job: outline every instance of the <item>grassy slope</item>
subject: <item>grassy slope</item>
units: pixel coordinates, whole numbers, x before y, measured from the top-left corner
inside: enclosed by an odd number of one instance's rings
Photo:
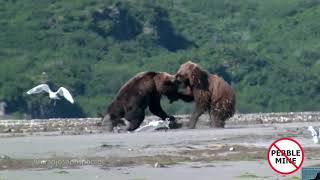
[[[103,1],[83,0],[71,1],[45,0],[31,1],[33,0],[17,1],[0,1],[0,62],[0,100],[6,100],[10,112],[30,113],[32,109],[38,109],[41,103],[50,103],[43,97],[28,97],[22,93],[39,82],[43,71],[47,73],[50,81],[56,87],[63,85],[70,89],[76,97],[78,109],[67,106],[72,111],[82,109],[86,115],[95,115],[111,101],[118,88],[135,73],[147,70],[167,71],[172,73],[187,59],[191,58],[213,73],[217,73],[232,83],[236,91],[238,100],[237,109],[242,112],[263,111],[294,111],[319,110],[319,99],[320,45],[319,41],[320,25],[318,21],[320,14],[320,5],[315,1],[300,0],[276,1],[257,1],[251,0],[241,1],[204,0],[196,2],[190,0],[178,1],[163,0],[145,4],[141,1],[126,1],[120,5],[111,0]],[[182,103],[169,105],[164,101],[167,110],[172,113],[190,111],[192,106]],[[143,33],[146,28],[151,29],[151,33]],[[120,11],[120,17],[111,15]]]

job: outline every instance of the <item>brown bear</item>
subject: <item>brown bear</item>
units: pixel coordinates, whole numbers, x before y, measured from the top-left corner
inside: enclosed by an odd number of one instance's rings
[[[176,119],[172,116],[169,116],[162,108],[160,102],[162,94],[166,96],[171,102],[175,101],[179,98],[186,101],[193,101],[193,97],[192,94],[186,94],[178,93],[178,85],[175,80],[174,76],[164,72],[143,72],[137,74],[122,86],[118,92],[113,102],[109,106],[105,115],[102,122],[103,126],[107,126],[109,131],[113,131],[113,128],[118,125],[124,125],[122,118],[125,118],[129,124],[127,128],[128,131],[132,131],[136,129],[140,126],[144,119],[145,115],[145,110],[148,106],[151,113],[157,116],[164,120],[167,118],[174,123]]]
[[[186,91],[193,95],[195,102],[196,106],[194,111],[191,116],[188,126],[190,128],[195,128],[197,122],[199,117],[206,111],[208,111],[211,120],[210,124],[212,127],[223,128],[226,120],[234,115],[235,111],[235,94],[231,86],[219,76],[211,74],[206,71],[202,69],[196,64],[190,61],[188,61],[180,66],[175,76],[177,81],[183,85],[181,89],[186,88],[182,91]]]

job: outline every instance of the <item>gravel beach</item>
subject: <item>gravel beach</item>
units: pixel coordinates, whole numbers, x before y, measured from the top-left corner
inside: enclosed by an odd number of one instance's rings
[[[208,119],[205,115],[200,118],[198,128],[190,130],[185,128],[174,130],[151,132],[129,133],[106,133],[101,130],[100,119],[93,118],[89,119],[24,120],[0,120],[0,179],[8,180],[15,179],[38,179],[42,177],[49,179],[164,179],[263,179],[297,179],[300,175],[300,171],[290,175],[284,176],[277,174],[270,168],[266,159],[268,146],[275,140],[282,137],[290,137],[300,142],[305,151],[305,161],[302,167],[311,166],[320,166],[320,144],[313,144],[310,132],[306,128],[311,125],[320,128],[319,113],[315,112],[305,112],[303,113],[293,113],[239,114],[229,120],[225,129],[212,129],[206,126]],[[184,123],[188,120],[188,116],[177,116],[178,121]],[[158,119],[151,116],[146,118],[145,122]]]

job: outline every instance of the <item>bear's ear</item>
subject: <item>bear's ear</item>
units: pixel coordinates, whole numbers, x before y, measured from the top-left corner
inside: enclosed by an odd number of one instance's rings
[[[205,90],[208,89],[209,85],[208,78],[208,73],[205,71],[201,69],[197,66],[195,66],[191,72],[190,83],[190,85],[196,88]]]

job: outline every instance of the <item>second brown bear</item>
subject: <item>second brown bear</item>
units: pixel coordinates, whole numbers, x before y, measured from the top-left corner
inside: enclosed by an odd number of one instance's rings
[[[190,89],[189,93],[193,95],[196,104],[195,109],[191,116],[188,126],[190,128],[195,128],[199,117],[208,110],[211,121],[211,127],[222,128],[225,126],[225,121],[234,115],[235,111],[235,107],[236,99],[235,94],[231,86],[219,76],[210,73],[206,71],[201,68],[196,64],[190,61],[188,61],[180,66],[176,74],[176,80],[180,82],[185,87]]]

